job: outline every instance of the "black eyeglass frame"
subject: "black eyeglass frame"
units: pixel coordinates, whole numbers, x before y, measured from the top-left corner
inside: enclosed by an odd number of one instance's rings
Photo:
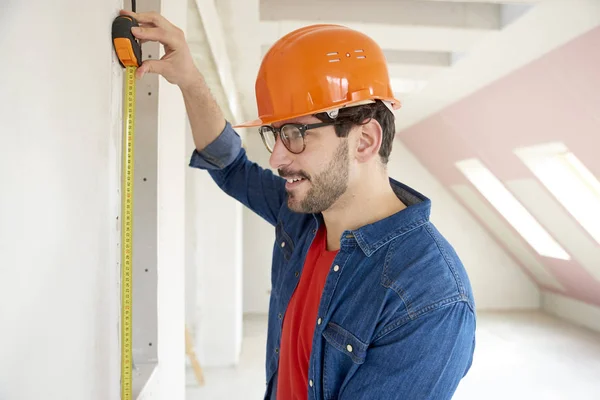
[[[276,128],[270,125],[263,125],[259,127],[259,132],[261,136],[263,142],[268,151],[272,154],[272,150],[267,143],[263,129],[266,128],[272,133],[276,135],[275,138],[276,141],[278,136],[282,142],[287,150],[294,154],[299,154],[303,152],[306,148],[306,144],[305,139],[306,131],[326,126],[334,125],[338,122],[334,121],[328,121],[330,122],[325,122],[309,124],[289,123],[284,124],[278,128]],[[298,129],[302,138],[303,145],[301,150],[296,152],[291,150],[286,141],[283,137],[283,131],[286,126],[292,126]]]

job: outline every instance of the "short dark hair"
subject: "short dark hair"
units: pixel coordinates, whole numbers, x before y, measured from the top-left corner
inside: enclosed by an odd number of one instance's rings
[[[372,118],[378,121],[382,128],[382,141],[379,153],[381,161],[384,165],[388,163],[392,147],[395,134],[395,118],[393,114],[382,101],[377,100],[377,102],[353,107],[341,108],[338,115],[335,119],[336,123],[335,128],[337,137],[347,137],[352,127],[358,125],[369,122]],[[334,121],[325,112],[314,115],[323,122],[327,122]]]

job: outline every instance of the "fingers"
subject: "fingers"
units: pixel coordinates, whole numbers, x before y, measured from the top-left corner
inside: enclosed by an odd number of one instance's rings
[[[172,48],[177,48],[177,46],[180,42],[181,38],[178,31],[165,30],[165,29],[158,27],[134,27],[131,31],[135,37],[144,41],[157,41],[163,44]]]
[[[137,14],[131,11],[126,10],[122,9],[121,9],[119,13],[121,15],[125,15],[130,16],[134,18],[136,18]]]
[[[140,79],[147,73],[154,73],[161,74],[163,71],[163,62],[156,60],[147,60],[142,63],[140,67],[137,68],[136,75],[137,78]]]
[[[157,27],[161,27],[165,28],[172,27],[174,26],[165,18],[156,12],[135,13],[127,10],[121,10],[119,15],[125,15],[130,16],[134,18],[141,24],[150,24]]]
[[[172,24],[166,19],[156,12],[136,13],[126,10],[121,10],[119,14],[123,15],[130,16],[138,21],[140,26],[131,28],[131,31],[135,37],[143,43],[149,41],[157,41],[167,46],[174,47],[182,40],[185,40],[184,35],[182,30]]]

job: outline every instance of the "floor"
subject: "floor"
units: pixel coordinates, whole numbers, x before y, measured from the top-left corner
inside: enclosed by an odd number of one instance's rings
[[[462,381],[453,400],[518,400],[522,399],[541,400],[600,400],[600,335],[539,312],[479,312],[478,317],[478,342],[473,366],[469,374]],[[245,333],[240,364],[235,368],[204,368],[206,384],[203,388],[196,385],[192,371],[188,370],[187,400],[262,399],[264,387],[264,354],[266,317],[253,315],[246,317],[244,323]]]

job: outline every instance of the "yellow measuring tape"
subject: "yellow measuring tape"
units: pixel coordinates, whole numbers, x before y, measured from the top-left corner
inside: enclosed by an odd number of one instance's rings
[[[133,271],[133,217],[134,195],[134,151],[135,137],[136,79],[135,74],[141,62],[141,46],[131,32],[131,28],[139,25],[133,17],[120,15],[113,21],[112,30],[112,39],[114,48],[120,63],[125,69],[124,84],[124,120],[122,158],[121,224],[121,400],[131,400],[133,395],[132,390],[132,372],[133,366],[132,343],[132,307],[133,293],[132,289]]]
[[[132,399],[132,368],[133,364],[132,355],[132,281],[133,269],[132,265],[133,235],[133,211],[134,189],[134,154],[135,132],[135,111],[136,87],[135,74],[137,67],[126,67],[125,78],[124,103],[124,124],[122,158],[122,195],[121,214],[122,218],[121,237],[121,331],[121,400],[128,400]]]

